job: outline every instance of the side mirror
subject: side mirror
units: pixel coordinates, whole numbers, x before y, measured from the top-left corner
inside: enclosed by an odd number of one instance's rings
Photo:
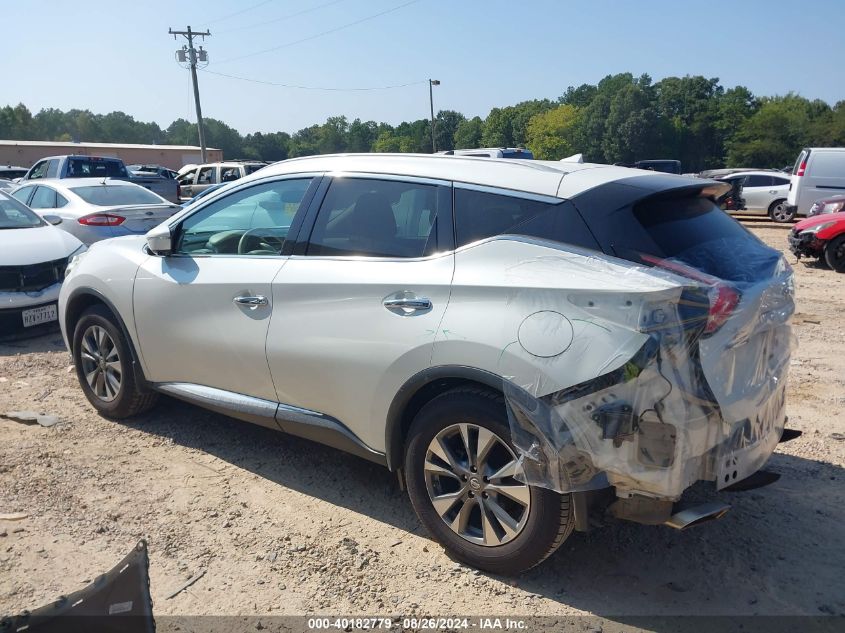
[[[155,255],[162,256],[169,256],[172,252],[172,234],[170,228],[167,224],[162,224],[148,231],[145,236],[149,250]]]
[[[45,215],[41,217],[47,222],[52,225],[58,225],[62,223],[62,218],[56,215]]]

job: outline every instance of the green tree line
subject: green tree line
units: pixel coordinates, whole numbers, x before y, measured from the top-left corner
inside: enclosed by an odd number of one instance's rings
[[[659,158],[680,159],[686,172],[724,166],[781,167],[793,162],[802,146],[845,146],[845,100],[832,105],[793,94],[772,97],[756,96],[744,86],[723,87],[717,79],[700,76],[668,77],[655,83],[649,76],[624,73],[605,77],[595,85],[570,86],[558,99],[535,99],[491,110],[486,117],[468,118],[454,110],[441,110],[436,117],[436,143],[438,151],[486,146],[523,146],[533,151],[538,159],[555,160],[579,152],[590,162],[610,163]],[[243,135],[219,119],[205,118],[207,144],[222,149],[227,158],[250,158],[275,161],[291,157],[338,152],[432,152],[429,120],[423,119],[392,125],[334,115],[323,123],[310,126],[291,134],[283,131]],[[22,104],[0,108],[0,138],[11,140],[39,140],[198,145],[197,126],[180,117],[163,130],[157,123],[139,121],[120,111],[103,115],[76,109],[65,111],[47,107],[34,115]]]

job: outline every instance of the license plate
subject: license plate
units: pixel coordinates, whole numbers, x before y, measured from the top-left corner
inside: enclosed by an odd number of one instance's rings
[[[22,311],[23,327],[29,327],[58,320],[56,303],[48,305]]]

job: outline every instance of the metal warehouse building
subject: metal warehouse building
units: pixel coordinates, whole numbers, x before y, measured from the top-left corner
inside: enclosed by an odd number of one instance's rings
[[[197,164],[202,162],[200,147],[184,145],[159,145],[63,142],[0,140],[0,165],[8,165],[29,167],[42,158],[49,156],[71,154],[121,158],[126,164],[158,164],[176,170],[187,164]],[[221,149],[207,148],[208,162],[215,162],[223,160],[223,153]]]

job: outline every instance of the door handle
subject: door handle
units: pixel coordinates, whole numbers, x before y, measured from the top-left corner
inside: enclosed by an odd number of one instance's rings
[[[247,307],[251,310],[254,310],[260,306],[265,306],[269,305],[269,301],[266,296],[257,295],[255,296],[239,296],[234,298],[233,302],[235,305]]]
[[[430,299],[422,297],[412,297],[410,298],[403,298],[385,299],[383,302],[384,307],[391,309],[428,310],[432,308],[432,303]]]

